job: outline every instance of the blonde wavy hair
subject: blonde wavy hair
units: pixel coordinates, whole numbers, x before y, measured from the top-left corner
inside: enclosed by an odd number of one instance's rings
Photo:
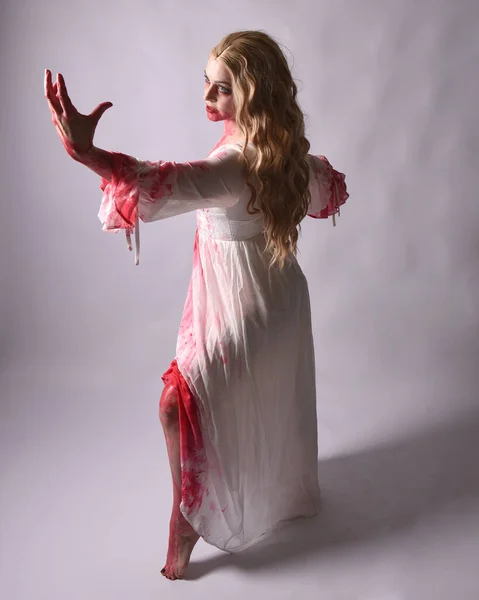
[[[300,223],[306,215],[310,199],[308,153],[311,145],[305,136],[304,117],[296,99],[297,88],[286,59],[278,43],[263,31],[237,31],[227,35],[211,51],[212,58],[222,61],[230,71],[233,79],[233,97],[236,109],[236,122],[239,132],[245,139],[242,153],[245,163],[245,176],[252,193],[247,208],[249,214],[261,213],[263,217],[267,251],[272,254],[270,269],[276,262],[282,268],[290,252],[297,255],[297,243],[301,227]],[[246,154],[247,145],[250,141],[258,150],[252,154]]]

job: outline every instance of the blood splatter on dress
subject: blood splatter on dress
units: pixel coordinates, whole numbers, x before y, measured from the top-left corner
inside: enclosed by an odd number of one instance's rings
[[[225,551],[239,551],[251,545],[282,521],[319,513],[318,457],[315,364],[308,283],[293,253],[282,268],[268,268],[270,254],[266,254],[262,214],[251,215],[245,210],[251,193],[244,178],[240,144],[227,144],[214,149],[206,159],[192,162],[143,161],[121,153],[113,153],[114,165],[111,181],[101,180],[103,195],[99,216],[105,231],[125,231],[131,249],[130,234],[136,234],[136,261],[138,265],[139,223],[163,219],[196,210],[197,228],[194,243],[192,272],[177,339],[176,356],[161,379],[176,386],[179,394],[180,446],[182,477],[181,513],[205,541]],[[344,174],[335,170],[324,156],[309,155],[311,200],[307,215],[317,218],[335,217],[348,197]],[[256,151],[252,145],[246,152]]]

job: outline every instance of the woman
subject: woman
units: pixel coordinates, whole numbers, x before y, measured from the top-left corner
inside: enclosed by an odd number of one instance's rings
[[[199,537],[225,551],[245,549],[283,520],[317,514],[319,507],[315,367],[308,284],[296,258],[299,225],[306,215],[317,218],[334,217],[348,197],[344,175],[333,169],[325,157],[307,154],[311,147],[304,134],[304,119],[296,100],[297,89],[282,51],[272,38],[260,31],[241,31],[226,36],[211,52],[205,71],[204,99],[209,120],[224,121],[224,134],[206,159],[193,162],[142,161],[127,155],[95,148],[92,137],[100,117],[112,104],[103,102],[88,116],[79,114],[70,101],[62,75],[53,86],[49,70],[45,74],[45,92],[58,133],[69,155],[101,176],[102,201],[99,216],[105,231],[126,231],[129,248],[132,231],[136,239],[136,265],[139,257],[139,219],[146,223],[195,210],[197,222],[191,278],[178,335],[176,357],[162,377],[165,386],[160,399],[159,413],[166,439],[174,490],[167,561],[162,573],[170,579],[182,578],[193,548]]]

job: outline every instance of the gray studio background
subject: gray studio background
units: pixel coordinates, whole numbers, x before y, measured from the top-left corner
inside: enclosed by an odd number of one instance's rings
[[[1,11],[1,233],[1,369],[0,594],[13,600],[50,599],[182,597],[193,590],[197,598],[261,596],[367,600],[478,598],[479,584],[475,571],[479,544],[478,409],[479,360],[478,310],[479,206],[477,189],[478,117],[479,1],[428,0],[175,2],[161,1],[42,2],[3,0]],[[141,265],[135,268],[123,234],[103,234],[97,215],[101,199],[100,177],[67,156],[53,126],[43,91],[44,68],[63,73],[73,104],[85,114],[106,100],[114,103],[98,123],[95,145],[152,160],[193,160],[205,157],[222,134],[223,125],[208,122],[203,108],[203,72],[210,49],[229,31],[262,28],[284,44],[298,84],[313,154],[323,154],[346,176],[350,196],[337,223],[304,218],[298,259],[309,281],[316,348],[320,479],[325,501],[320,517],[285,528],[279,545],[231,557],[199,540],[189,570],[198,581],[170,583],[160,575],[166,553],[172,490],[165,443],[157,414],[162,385],[160,377],[172,360],[191,270],[195,213],[141,226]]]

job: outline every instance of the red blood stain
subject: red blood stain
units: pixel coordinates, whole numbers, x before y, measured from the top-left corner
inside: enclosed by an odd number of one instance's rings
[[[201,482],[202,474],[207,470],[207,463],[202,434],[198,417],[197,403],[187,384],[179,370],[176,359],[171,362],[169,369],[161,377],[165,385],[173,385],[177,391],[180,440],[181,486],[181,499],[187,513],[193,512],[200,507],[205,489],[205,485]]]
[[[104,228],[108,230],[113,229],[129,229],[134,228],[138,208],[140,185],[140,178],[139,161],[133,157],[122,153],[112,152],[112,173],[109,181],[101,177],[100,187],[104,194],[102,201],[102,207],[106,216]],[[144,160],[142,168],[147,168],[148,191],[152,200],[172,195],[176,178],[176,164],[172,162],[159,161],[155,163]]]
[[[308,216],[320,219],[325,219],[339,213],[340,206],[344,204],[349,197],[346,186],[344,174],[334,169],[328,160],[325,156],[320,155],[318,158],[323,162],[324,170],[319,170],[318,166],[313,160],[313,173],[316,181],[320,187],[324,187],[324,193],[329,194],[329,199],[327,205],[321,210],[315,213],[308,213]]]

